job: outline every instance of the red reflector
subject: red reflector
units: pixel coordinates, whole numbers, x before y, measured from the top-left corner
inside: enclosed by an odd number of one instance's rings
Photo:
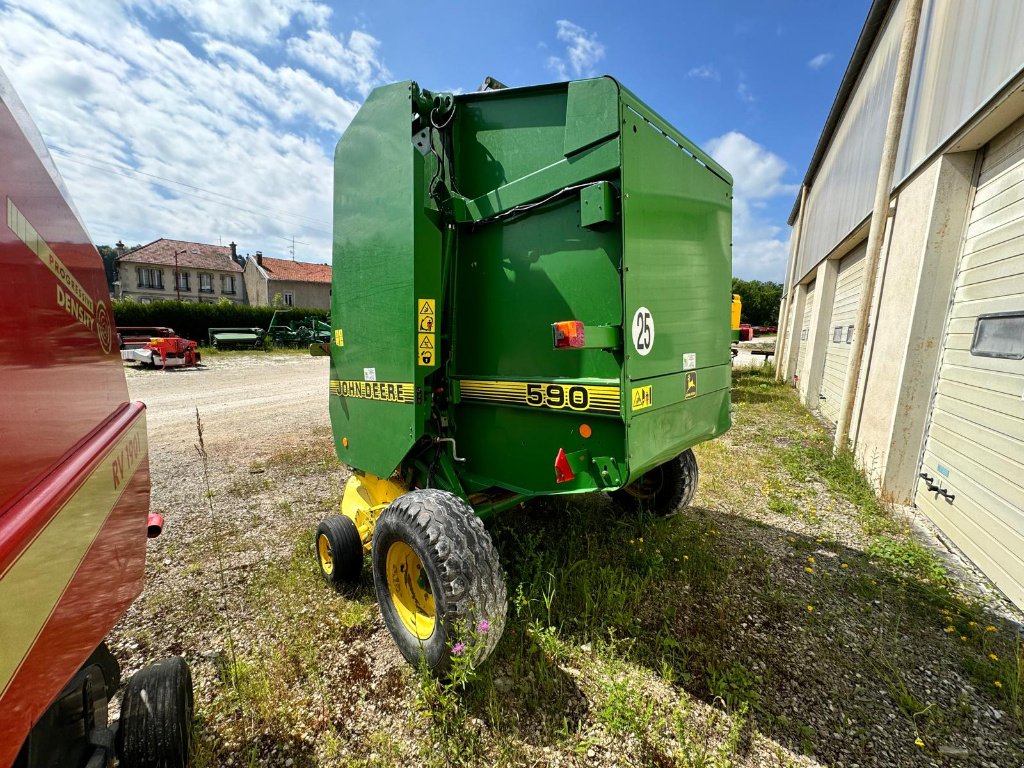
[[[572,320],[553,323],[552,325],[554,344],[554,349],[569,348],[579,348],[584,346],[584,324],[580,321]]]
[[[566,455],[563,449],[560,448],[555,460],[554,465],[556,473],[556,483],[562,483],[574,480],[575,476],[571,469]]]

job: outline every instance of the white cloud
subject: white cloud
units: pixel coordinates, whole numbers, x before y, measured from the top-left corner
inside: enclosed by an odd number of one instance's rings
[[[820,69],[833,59],[833,54],[828,52],[822,53],[815,56],[807,62],[807,66],[815,70]]]
[[[716,81],[720,81],[720,74],[717,69],[710,65],[705,64],[690,69],[687,74],[688,78],[707,79]]]
[[[706,146],[708,153],[732,174],[734,179],[733,226],[734,275],[748,279],[767,279],[781,281],[784,276],[789,251],[787,227],[769,221],[762,211],[767,202],[780,196],[790,197],[798,191],[799,185],[783,183],[783,177],[789,168],[784,160],[742,133],[732,131],[709,141]]]
[[[308,31],[306,38],[291,38],[287,44],[288,53],[306,65],[334,79],[342,86],[353,87],[364,97],[375,86],[387,81],[391,77],[378,58],[379,41],[364,32],[354,31],[350,34],[348,44],[328,31],[316,29]]]
[[[756,101],[756,98],[750,90],[745,81],[741,79],[738,83],[737,88],[737,94],[744,103],[751,104]]]
[[[598,74],[596,66],[605,57],[605,47],[598,39],[596,33],[591,33],[582,27],[564,19],[556,21],[557,38],[566,44],[565,57],[553,56],[548,57],[547,65],[559,79],[565,80],[572,76],[577,78],[584,77],[592,77]]]
[[[200,33],[231,40],[249,40],[261,43],[268,43],[296,20],[318,27],[324,26],[331,15],[331,7],[311,0],[190,0],[186,3],[179,0],[122,0],[126,5],[131,4],[152,12],[171,13],[178,15]]]
[[[282,255],[292,235],[310,246],[297,248],[299,258],[330,260],[333,144],[354,116],[364,89],[386,73],[375,38],[361,32],[348,35],[345,77],[336,72],[329,85],[302,67],[269,65],[247,45],[260,45],[252,35],[247,42],[226,34],[222,40],[207,29],[198,50],[156,35],[122,6],[78,0],[55,4],[10,0],[0,8],[0,59],[48,144],[58,148],[53,156],[96,243],[112,243],[121,238],[129,245],[165,236],[214,243],[237,240],[241,251]],[[292,8],[288,32],[301,41],[331,42],[312,34],[326,18],[314,3],[254,0],[253,7]],[[265,25],[265,30],[283,31],[281,15]],[[142,0],[150,12],[156,1]]]

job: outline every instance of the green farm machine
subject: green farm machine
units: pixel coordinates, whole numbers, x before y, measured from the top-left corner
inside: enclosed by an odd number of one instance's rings
[[[687,505],[696,490],[698,469],[691,446],[724,433],[730,427],[731,255],[732,180],[727,171],[612,78],[463,94],[431,93],[408,81],[373,90],[336,147],[332,337],[318,349],[330,355],[330,407],[337,456],[354,470],[344,492],[341,513],[324,520],[316,534],[316,557],[323,576],[334,585],[357,579],[369,552],[377,596],[386,625],[406,658],[444,673],[456,642],[482,660],[494,649],[506,619],[504,574],[483,521],[532,497],[609,491],[620,503],[666,513]]]

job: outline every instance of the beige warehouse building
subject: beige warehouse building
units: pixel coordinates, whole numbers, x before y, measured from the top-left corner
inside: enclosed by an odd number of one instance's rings
[[[1024,607],[1024,4],[1013,0],[875,0],[870,11],[806,175],[790,221],[793,233],[778,347],[779,374],[795,384],[804,402],[846,434],[860,462],[884,497],[919,508],[1019,606]]]

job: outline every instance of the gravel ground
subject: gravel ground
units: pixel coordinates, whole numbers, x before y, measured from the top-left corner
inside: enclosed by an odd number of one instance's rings
[[[759,367],[764,365],[768,358],[758,355],[756,356],[752,354],[752,350],[774,349],[776,342],[776,336],[757,336],[751,341],[738,342],[739,353],[734,359],[732,364],[736,367]],[[774,357],[770,359],[774,362]]]
[[[423,751],[425,727],[417,717],[415,677],[399,656],[377,613],[368,573],[349,595],[333,595],[310,579],[296,581],[286,568],[320,519],[336,510],[347,471],[334,460],[327,411],[327,360],[297,354],[241,354],[213,356],[203,369],[163,372],[126,368],[131,395],[147,403],[154,510],[165,514],[165,533],[150,544],[146,591],[111,634],[110,645],[127,674],[168,653],[183,653],[193,667],[206,765],[378,765],[435,763]],[[965,766],[1020,768],[1024,750],[1020,727],[969,679],[956,653],[958,640],[942,628],[954,618],[915,619],[896,601],[896,590],[864,553],[871,542],[854,521],[854,513],[816,481],[798,493],[770,478],[761,441],[783,440],[766,433],[761,411],[744,418],[744,411],[775,408],[767,396],[740,404],[735,427],[723,440],[699,446],[702,468],[725,462],[729,472],[707,473],[687,524],[706,548],[735,563],[728,594],[714,593],[715,605],[687,598],[692,613],[679,619],[680,639],[707,639],[717,657],[765,680],[755,718],[760,732],[739,754],[714,765]],[[609,685],[601,664],[590,662],[587,642],[560,667],[576,697],[566,711],[580,709],[581,754],[539,737],[514,745],[517,765],[664,765],[594,722]],[[269,666],[300,665],[307,650],[317,657],[318,680],[296,676],[296,690],[247,693],[271,710],[247,723],[222,703],[229,695],[222,670],[233,643],[236,654]],[[728,720],[713,698],[642,672],[639,695],[686,709],[687,721],[712,752],[727,740]],[[532,684],[506,669],[495,669],[495,688],[522,697]],[[910,718],[894,702],[894,689],[905,685],[930,711]],[[202,417],[206,464],[197,449],[196,408]],[[799,511],[775,513],[768,500],[790,499]],[[928,747],[914,746],[918,718]],[[490,726],[473,717],[485,744]],[[262,732],[257,721],[276,724]]]

